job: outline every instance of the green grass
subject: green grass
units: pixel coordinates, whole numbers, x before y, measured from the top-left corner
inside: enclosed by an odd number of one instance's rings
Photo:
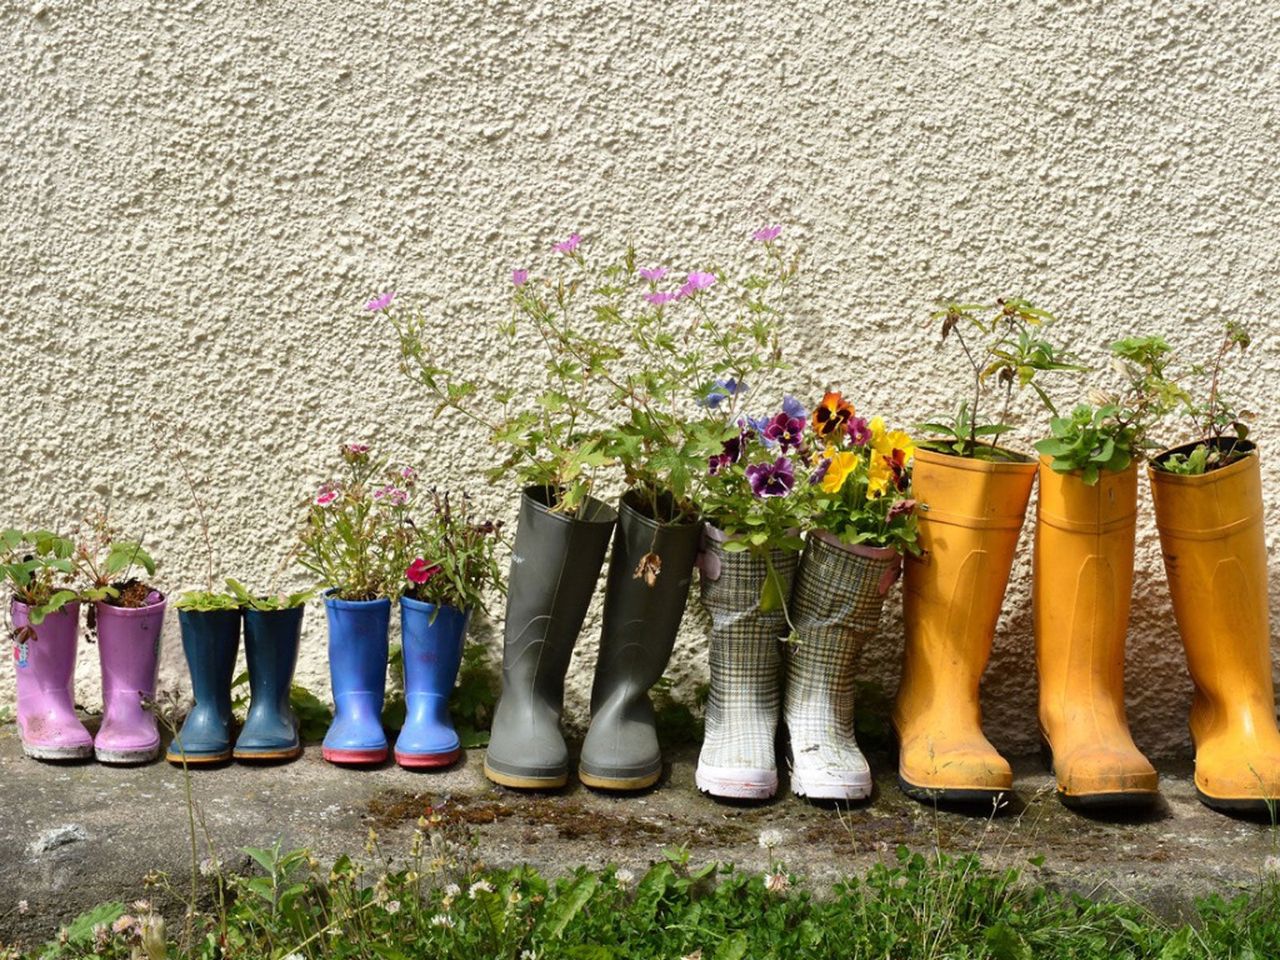
[[[1024,881],[1015,870],[991,871],[975,857],[898,853],[897,859],[815,895],[802,880],[777,868],[763,876],[712,865],[694,869],[686,852],[676,849],[640,877],[623,870],[587,871],[550,881],[530,869],[488,871],[474,860],[474,844],[440,820],[422,820],[407,861],[393,869],[383,858],[373,833],[365,852],[383,868],[365,867],[346,857],[325,869],[304,851],[249,850],[258,868],[249,876],[224,876],[214,865],[199,909],[163,921],[146,903],[104,905],[68,925],[59,940],[29,952],[0,950],[0,958],[245,958],[251,960],[318,958],[485,960],[647,958],[713,960],[840,958],[1047,960],[1054,958],[1263,960],[1280,956],[1280,883],[1267,880],[1250,895],[1200,900],[1191,923],[1170,925],[1138,905],[1089,900]]]

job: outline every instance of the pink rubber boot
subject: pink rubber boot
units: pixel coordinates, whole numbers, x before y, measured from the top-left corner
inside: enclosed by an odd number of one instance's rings
[[[148,598],[149,605],[138,608],[119,607],[100,602],[96,606],[96,612],[104,707],[102,723],[95,739],[95,755],[100,762],[108,764],[130,764],[150,761],[158,755],[161,743],[154,715],[142,706],[143,700],[151,701],[155,695],[161,633],[166,607],[164,596],[154,591]]]
[[[40,625],[32,627],[36,637],[15,643],[14,654],[17,677],[17,719],[24,752],[30,757],[46,760],[65,760],[87,758],[93,754],[93,739],[78,718],[74,708],[73,688],[79,621],[79,602],[72,602],[60,610],[47,616]],[[14,600],[12,607],[12,622],[18,630],[28,625],[28,606]]]

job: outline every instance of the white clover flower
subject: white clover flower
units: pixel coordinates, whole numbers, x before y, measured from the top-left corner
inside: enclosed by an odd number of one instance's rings
[[[388,914],[396,914],[400,911],[401,905],[400,900],[393,900],[386,904],[385,909]]]
[[[471,899],[475,899],[476,895],[480,892],[493,892],[494,888],[487,880],[480,880],[471,884],[468,891],[468,895]]]
[[[768,874],[764,877],[765,889],[771,893],[781,894],[791,887],[790,881],[787,875],[781,871]]]
[[[429,921],[431,926],[440,928],[453,929],[455,924],[452,918],[445,914],[436,914]]]
[[[760,847],[765,849],[770,850],[782,844],[784,837],[782,831],[771,828],[760,831],[758,842]]]
[[[615,880],[620,887],[627,888],[634,882],[635,878],[634,873],[628,869],[624,868],[620,868],[615,873]]]
[[[461,894],[461,887],[456,883],[450,881],[443,889],[444,895],[451,898],[455,898]]]
[[[27,899],[22,899],[18,901],[17,908],[19,914],[26,914],[29,910],[29,905]]]

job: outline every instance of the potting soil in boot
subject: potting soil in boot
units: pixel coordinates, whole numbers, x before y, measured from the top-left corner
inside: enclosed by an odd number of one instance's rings
[[[790,608],[795,637],[786,647],[784,718],[790,742],[792,792],[814,799],[861,799],[871,795],[872,781],[869,766],[854,737],[854,686],[856,658],[864,642],[876,633],[885,594],[900,570],[901,558],[896,550],[843,544],[821,533],[811,533],[800,562]]]
[[[778,788],[775,739],[781,702],[781,639],[788,631],[784,608],[765,610],[760,607],[766,579],[772,567],[781,597],[789,597],[799,557],[792,551],[773,550],[768,558],[754,551],[727,552],[722,549],[723,533],[707,526],[700,597],[712,621],[709,645],[710,691],[706,711],[706,732],[695,775],[698,788],[715,796],[734,799],[768,799]]]

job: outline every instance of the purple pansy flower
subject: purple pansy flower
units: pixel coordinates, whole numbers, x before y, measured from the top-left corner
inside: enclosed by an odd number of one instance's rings
[[[658,306],[662,306],[679,298],[677,293],[668,291],[654,291],[643,294],[643,299],[652,304]]]
[[[655,283],[661,280],[667,273],[667,268],[663,267],[655,267],[651,268],[643,268],[638,271],[640,276],[651,283]]]
[[[577,233],[573,233],[565,240],[554,244],[553,249],[557,252],[565,254],[572,254],[581,242],[581,238]]]
[[[380,311],[390,305],[396,296],[396,292],[389,292],[376,297],[366,302],[364,306],[367,311],[374,312]]]
[[[521,287],[527,282],[530,272],[526,269],[513,269],[511,276],[511,281],[514,287]]]
[[[734,378],[716,380],[712,388],[699,405],[715,410],[727,398],[746,392],[748,388],[744,382],[740,382]]]
[[[807,419],[809,412],[805,406],[793,396],[788,394],[784,396],[781,408],[784,413],[791,418],[797,418],[803,420]]]
[[[857,446],[866,446],[871,440],[872,436],[870,426],[865,418],[854,416],[849,419],[846,429],[851,442]]]
[[[793,489],[795,482],[794,470],[790,460],[785,457],[780,457],[773,463],[764,463],[747,466],[746,475],[754,495],[759,498],[785,496]]]
[[[785,411],[778,414],[770,420],[762,432],[763,436],[768,440],[779,444],[783,453],[787,453],[790,449],[798,449],[802,443],[805,420],[801,417],[790,417]]]
[[[832,462],[830,457],[824,457],[810,475],[809,482],[813,486],[821,483],[825,477]]]
[[[781,225],[771,225],[756,230],[753,234],[753,240],[760,242],[770,242],[776,239],[780,234],[782,229]]]
[[[741,460],[746,442],[754,437],[754,432],[744,429],[740,422],[740,431],[738,435],[730,438],[723,443],[721,453],[709,458],[708,474],[714,476],[726,467],[737,463]]]

